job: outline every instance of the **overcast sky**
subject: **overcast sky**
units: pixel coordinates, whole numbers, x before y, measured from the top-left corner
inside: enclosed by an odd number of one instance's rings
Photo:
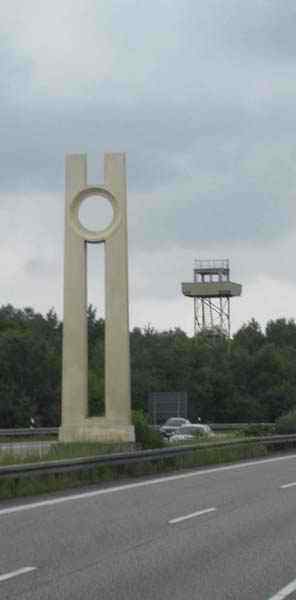
[[[128,165],[131,326],[150,324],[159,329],[179,327],[193,334],[193,301],[181,295],[181,281],[191,281],[194,258],[231,258],[231,280],[243,283],[243,297],[232,301],[232,331],[254,317],[264,326],[268,319],[296,317],[296,271],[295,264],[296,224],[295,198],[296,190],[296,0],[52,0],[48,2],[3,0],[0,5],[1,56],[0,119],[1,137],[0,188],[0,303],[32,307],[44,313],[53,305],[62,318],[64,181],[64,155],[71,152],[88,153],[88,183],[102,183],[103,152],[126,152]],[[90,253],[90,301],[98,306],[98,315],[102,310],[102,247],[94,246]]]

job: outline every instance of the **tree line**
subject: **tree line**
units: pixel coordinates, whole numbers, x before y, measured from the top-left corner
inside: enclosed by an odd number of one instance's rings
[[[296,407],[296,324],[294,320],[280,319],[269,321],[264,331],[254,319],[239,329],[232,339],[206,333],[189,338],[180,328],[159,332],[150,326],[143,329],[135,328],[130,332],[132,408],[146,410],[148,393],[163,391],[187,391],[189,404],[189,416],[193,421],[199,416],[205,422],[223,422],[272,421]],[[52,308],[45,317],[31,308],[18,309],[6,304],[0,308],[0,428],[27,427],[31,424],[29,419],[34,418],[37,425],[47,427],[59,425],[61,412],[62,338],[62,323]],[[104,414],[104,320],[97,317],[93,306],[88,307],[89,415]]]

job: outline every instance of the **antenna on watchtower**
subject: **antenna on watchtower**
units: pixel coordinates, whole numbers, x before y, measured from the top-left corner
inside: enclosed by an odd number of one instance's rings
[[[229,259],[223,259],[221,260],[195,260],[193,273],[194,281],[190,283],[182,283],[182,291],[185,296],[194,297],[194,329],[195,335],[203,331],[214,335],[221,334],[230,337],[231,326],[230,317],[230,298],[241,295],[242,288],[241,284],[235,283],[230,281],[230,274]]]

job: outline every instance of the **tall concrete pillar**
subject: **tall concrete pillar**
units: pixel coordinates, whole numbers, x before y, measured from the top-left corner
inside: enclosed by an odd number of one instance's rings
[[[104,186],[87,186],[86,155],[67,155],[66,162],[64,288],[63,378],[62,391],[62,424],[60,430],[60,440],[65,441],[92,440],[111,440],[134,441],[134,430],[131,421],[129,350],[128,258],[127,233],[126,168],[124,154],[106,154],[104,168]],[[88,393],[87,386],[88,376],[87,353],[87,243],[105,243],[105,417],[88,417]],[[82,203],[87,197],[95,195],[103,197],[110,202],[113,210],[113,218],[109,226],[102,231],[88,230],[79,222],[79,210]]]

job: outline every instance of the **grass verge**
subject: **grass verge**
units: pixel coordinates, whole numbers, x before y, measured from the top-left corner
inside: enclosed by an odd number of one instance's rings
[[[6,478],[0,480],[0,498],[5,499],[43,494],[96,483],[144,476],[150,474],[159,474],[189,468],[235,462],[246,459],[264,457],[269,453],[266,447],[259,443],[248,444],[232,448],[199,448],[187,456],[167,457],[157,461],[141,463],[132,463],[128,465],[100,466],[87,470],[76,471],[69,473],[62,473],[22,478]],[[112,445],[107,445],[110,452]],[[114,451],[114,444],[111,450]]]

